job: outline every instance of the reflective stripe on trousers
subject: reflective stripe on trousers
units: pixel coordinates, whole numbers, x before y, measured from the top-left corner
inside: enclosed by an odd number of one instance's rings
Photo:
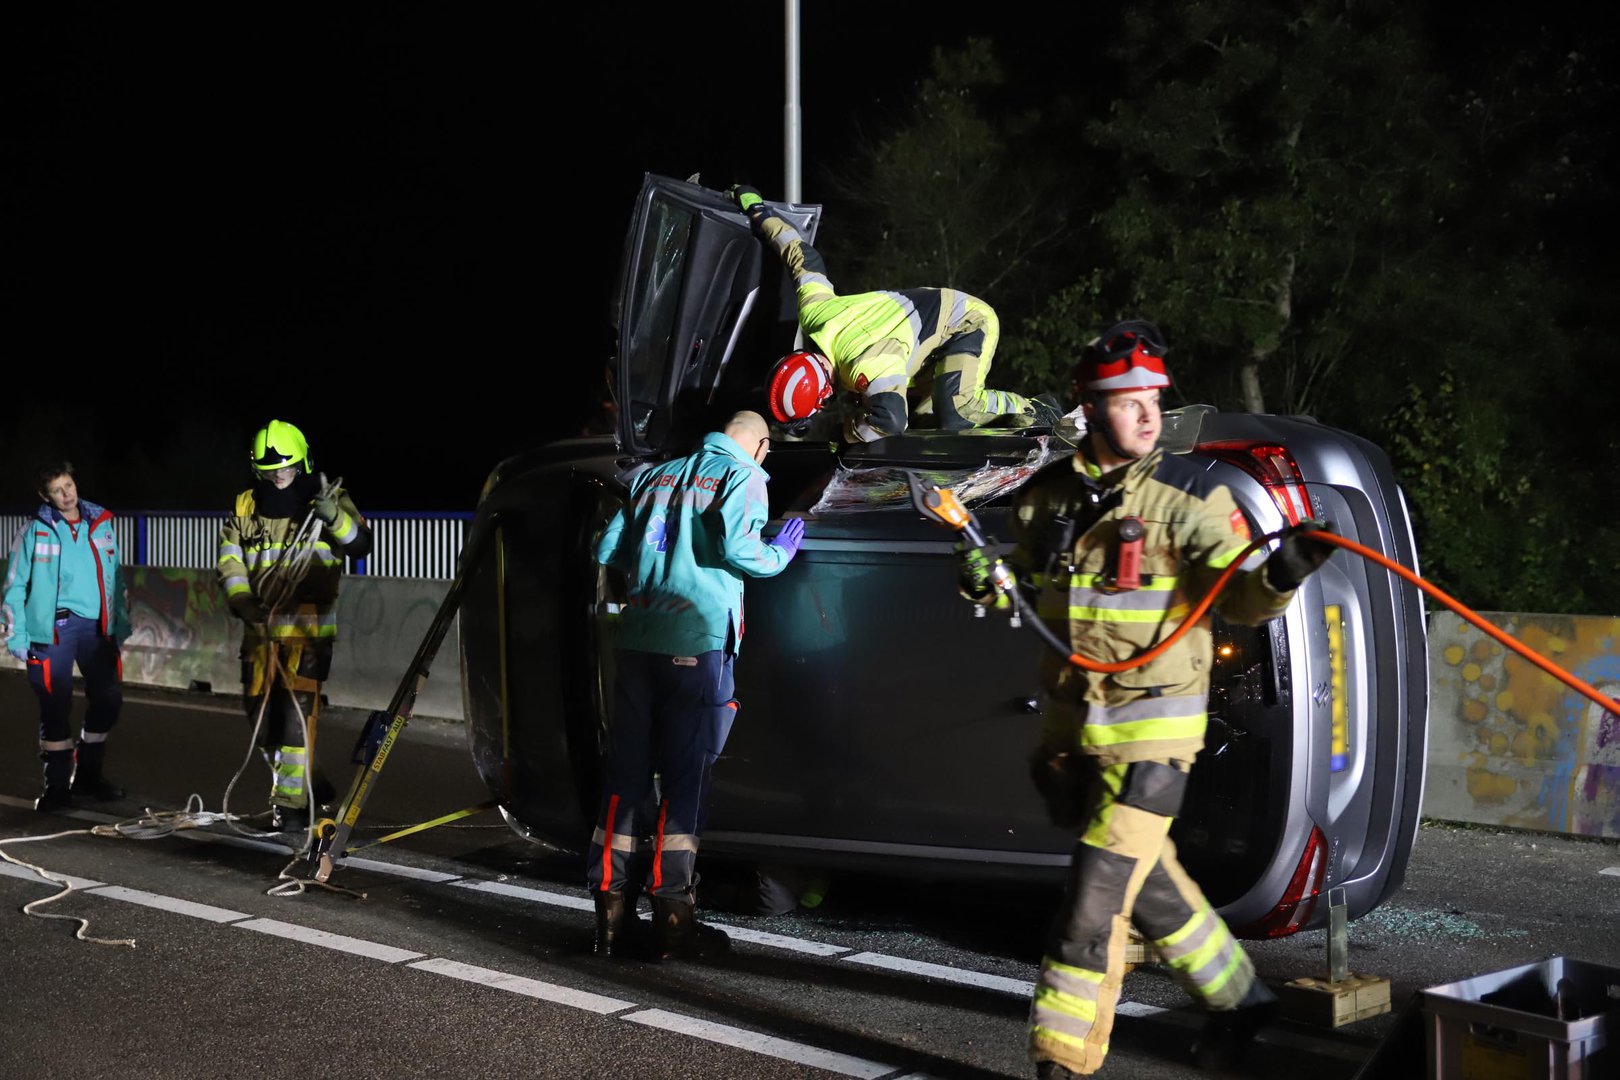
[[[1148,936],[1185,990],[1209,1009],[1231,1009],[1243,998],[1254,978],[1251,962],[1178,861],[1168,833],[1185,791],[1186,762],[1165,760],[1095,767],[1094,808],[1075,848],[1063,907],[1041,966],[1031,1007],[1029,1049],[1034,1061],[1053,1060],[1080,1074],[1094,1073],[1105,1060],[1124,972],[1124,949],[1132,921]]]

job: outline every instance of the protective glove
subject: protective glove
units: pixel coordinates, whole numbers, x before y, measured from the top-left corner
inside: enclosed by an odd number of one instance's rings
[[[329,525],[335,522],[339,511],[338,503],[335,494],[320,493],[310,500],[310,507],[317,518]]]
[[[1075,753],[1065,750],[1056,750],[1044,744],[1036,747],[1029,761],[1030,775],[1036,789],[1046,806],[1049,818],[1053,824],[1063,827],[1077,826],[1089,813],[1089,775],[1078,760]]]
[[[17,644],[12,644],[8,642],[7,650],[10,655],[22,662],[26,662],[28,658],[29,646],[26,641],[21,641]]]
[[[959,563],[959,589],[967,599],[978,601],[990,595],[994,588],[992,576],[993,567],[998,560],[989,555],[986,549],[958,542],[957,548]]]
[[[231,597],[228,601],[231,611],[245,622],[251,624],[259,624],[265,622],[268,617],[268,612],[260,601],[250,593],[240,593]]]
[[[1332,524],[1308,519],[1286,531],[1277,550],[1269,557],[1265,565],[1267,580],[1278,592],[1288,592],[1295,589],[1330,557],[1335,549],[1334,545],[1312,538],[1311,534],[1317,531],[1334,532]]]
[[[779,532],[768,542],[770,546],[782,549],[790,560],[795,556],[801,544],[805,529],[805,524],[803,518],[789,518],[784,523]]]
[[[740,210],[751,218],[757,209],[763,209],[764,201],[758,190],[750,186],[742,184],[735,184],[727,193],[737,204]]]

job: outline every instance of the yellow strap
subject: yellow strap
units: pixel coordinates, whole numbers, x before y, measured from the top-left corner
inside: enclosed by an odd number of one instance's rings
[[[460,810],[386,835],[366,843],[349,847],[343,854],[347,855],[366,848],[391,841],[444,824],[498,807],[498,801],[491,801]]]

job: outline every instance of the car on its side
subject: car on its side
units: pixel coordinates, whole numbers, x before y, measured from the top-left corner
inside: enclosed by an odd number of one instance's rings
[[[911,470],[967,493],[986,532],[1005,537],[1015,491],[1038,466],[1067,452],[1064,429],[918,430],[859,446],[778,437],[772,444],[769,535],[790,515],[808,517],[802,551],[782,575],[748,582],[746,645],[736,672],[740,718],[716,770],[704,853],[923,877],[1060,879],[1075,838],[1052,824],[1028,777],[1027,758],[1037,738],[1036,637],[963,602],[951,535],[921,519],[904,493],[903,472]],[[792,284],[722,192],[648,175],[633,209],[615,315],[617,434],[559,441],[500,463],[488,479],[474,526],[493,530],[493,553],[469,568],[460,626],[465,702],[474,762],[515,829],[582,852],[593,826],[612,695],[613,634],[622,586],[592,558],[594,536],[620,503],[635,469],[685,450],[738,407],[759,408],[769,367],[794,345]],[[1370,911],[1399,885],[1417,832],[1427,737],[1427,635],[1421,592],[1370,563],[1342,554],[1309,579],[1283,616],[1255,629],[1214,621],[1216,652],[1207,740],[1173,833],[1181,858],[1239,934],[1273,937],[1326,922],[1325,892],[1343,887],[1351,919]],[[1199,405],[1167,414],[1165,444],[1231,489],[1256,536],[1309,515],[1393,559],[1416,566],[1410,516],[1386,455],[1366,440],[1303,417],[1224,413]],[[813,236],[819,207],[782,205],[778,210]]]

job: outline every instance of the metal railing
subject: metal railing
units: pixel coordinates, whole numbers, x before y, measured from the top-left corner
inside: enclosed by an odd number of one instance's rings
[[[349,571],[356,574],[427,579],[453,579],[469,525],[474,515],[470,512],[388,512],[364,515],[373,532],[373,548],[368,558],[350,561]],[[213,512],[136,511],[125,514],[114,511],[113,529],[127,565],[213,570],[217,563],[219,532],[227,516]],[[8,555],[17,532],[34,519],[32,513],[0,513],[0,538],[6,546],[0,557]]]

